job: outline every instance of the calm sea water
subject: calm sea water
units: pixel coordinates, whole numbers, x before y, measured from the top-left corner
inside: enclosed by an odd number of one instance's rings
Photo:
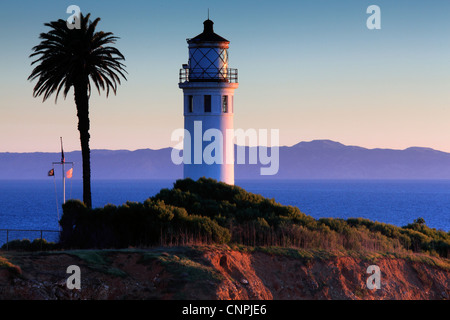
[[[450,181],[319,181],[237,181],[236,184],[251,192],[260,194],[269,198],[273,198],[281,204],[297,206],[303,212],[316,218],[325,217],[338,217],[343,218],[360,217],[401,226],[408,224],[418,217],[423,217],[429,227],[450,231]],[[58,230],[58,218],[61,214],[62,187],[60,180],[56,184],[56,196],[54,179],[50,178],[46,180],[32,181],[0,181],[0,229],[37,229]],[[173,186],[173,181],[163,180],[139,181],[114,181],[104,180],[92,182],[93,207],[98,207],[110,203],[119,205],[127,201],[142,201],[155,194],[162,188],[169,188]],[[82,183],[79,179],[66,182],[66,197],[82,199]],[[10,238],[24,238],[33,239],[39,237],[39,233],[16,233],[10,233]],[[6,240],[5,232],[0,232],[0,244]],[[44,237],[52,240],[54,235],[45,233]]]

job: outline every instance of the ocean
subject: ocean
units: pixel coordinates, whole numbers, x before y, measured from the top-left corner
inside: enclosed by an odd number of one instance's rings
[[[272,181],[261,181],[237,180],[236,184],[251,192],[271,198],[284,205],[297,206],[303,212],[315,218],[328,217],[344,218],[359,217],[400,226],[404,226],[419,217],[423,217],[429,227],[443,230],[447,232],[450,230],[450,181],[368,181],[354,180]],[[62,214],[61,204],[62,200],[62,183],[51,178],[45,180],[17,181],[0,181],[0,229],[58,230],[58,219]],[[172,188],[174,180],[97,180],[92,182],[93,207],[100,207],[109,203],[119,205],[127,201],[143,201],[159,192],[160,188]],[[66,199],[82,199],[82,180],[66,180]],[[8,233],[9,240],[16,238],[27,238],[31,240],[40,236],[39,232],[11,232]],[[55,242],[57,233],[44,232],[44,238]],[[0,231],[0,244],[6,242],[6,231]]]

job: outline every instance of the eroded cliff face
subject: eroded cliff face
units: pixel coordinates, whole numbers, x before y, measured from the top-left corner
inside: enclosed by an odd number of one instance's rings
[[[310,257],[306,259],[293,256],[256,251],[248,252],[221,247],[163,248],[143,250],[64,251],[56,253],[27,253],[1,252],[0,255],[16,267],[0,267],[0,299],[182,299],[314,299],[450,299],[450,272],[448,260],[421,257],[417,259],[386,257],[378,257],[375,261],[348,255],[343,255],[326,258]],[[69,265],[78,265],[81,270],[81,290],[69,290],[65,284],[69,275],[66,271]],[[381,289],[367,289],[367,267],[376,264],[381,270]]]
[[[376,261],[376,265],[381,269],[381,286],[379,290],[367,288],[366,282],[370,275],[366,273],[368,267],[375,263],[352,257],[338,257],[327,260],[313,259],[305,263],[289,257],[259,253],[248,254],[232,251],[224,253],[205,253],[206,258],[212,263],[215,269],[223,275],[225,279],[218,288],[217,292],[219,299],[278,299],[282,300],[301,299],[437,299],[449,299],[450,289],[450,272],[441,268],[431,266],[422,262],[414,262],[396,258],[384,258]]]

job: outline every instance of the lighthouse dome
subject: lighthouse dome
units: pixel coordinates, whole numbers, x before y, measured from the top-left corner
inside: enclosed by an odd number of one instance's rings
[[[204,29],[202,33],[193,38],[187,40],[189,48],[189,81],[216,81],[220,82],[225,81],[229,81],[228,76],[228,55],[229,41],[215,33],[213,27],[214,22],[208,19],[209,20],[204,21]]]
[[[214,22],[208,19],[203,22],[204,26],[204,30],[202,33],[191,39],[188,39],[188,43],[211,42],[224,42],[228,43],[230,42],[226,39],[215,33],[214,32],[213,28]]]

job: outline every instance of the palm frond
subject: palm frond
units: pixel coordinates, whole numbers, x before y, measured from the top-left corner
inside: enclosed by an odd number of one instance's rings
[[[45,33],[41,33],[39,37],[41,41],[37,46],[33,47],[30,58],[36,58],[31,64],[34,68],[28,78],[31,82],[38,79],[33,91],[34,97],[42,96],[44,101],[55,93],[55,103],[61,91],[65,99],[70,89],[80,79],[86,79],[86,85],[90,94],[91,84],[96,87],[99,93],[106,90],[106,96],[111,91],[115,93],[122,77],[126,80],[126,75],[125,65],[121,62],[126,59],[119,50],[112,46],[119,39],[110,32],[96,31],[100,18],[90,21],[90,13],[85,16],[80,15],[80,29],[68,29],[65,20],[61,19],[44,24],[51,29]]]

